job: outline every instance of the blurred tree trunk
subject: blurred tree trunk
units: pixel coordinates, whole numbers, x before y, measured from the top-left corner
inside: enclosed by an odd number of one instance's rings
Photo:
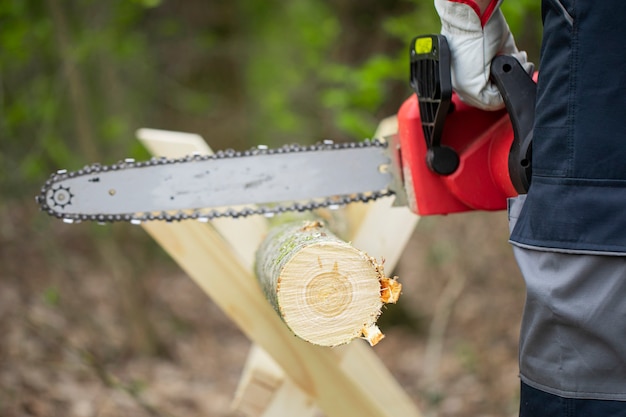
[[[72,41],[66,18],[68,12],[62,9],[61,3],[55,0],[46,0],[54,26],[54,31],[57,42],[58,50],[69,92],[72,107],[69,118],[74,122],[76,138],[82,155],[89,161],[99,161],[99,155],[89,113],[89,93],[86,88],[82,75],[78,68],[72,52]]]

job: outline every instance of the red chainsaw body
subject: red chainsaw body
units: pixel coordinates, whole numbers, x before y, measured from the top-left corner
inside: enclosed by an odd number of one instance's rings
[[[454,93],[452,100],[454,110],[447,115],[442,137],[441,143],[454,149],[459,156],[460,164],[456,171],[449,175],[440,175],[430,170],[426,162],[427,146],[422,128],[417,97],[413,95],[404,102],[398,113],[398,128],[404,185],[411,210],[420,215],[448,214],[476,210],[501,210],[506,208],[507,198],[518,195],[510,179],[508,167],[508,157],[514,137],[512,127],[506,110],[496,111],[485,111],[466,105]]]

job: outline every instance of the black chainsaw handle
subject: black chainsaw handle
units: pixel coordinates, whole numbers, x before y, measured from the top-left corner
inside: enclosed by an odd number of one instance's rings
[[[491,65],[491,79],[496,85],[503,98],[511,122],[514,138],[510,149],[508,162],[509,174],[512,183],[518,193],[523,194],[527,193],[530,185],[532,169],[532,145],[535,110],[536,92],[537,88],[536,84],[517,59],[507,55],[501,55],[494,58]]]

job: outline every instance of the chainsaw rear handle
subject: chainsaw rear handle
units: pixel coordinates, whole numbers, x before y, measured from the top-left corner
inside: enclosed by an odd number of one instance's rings
[[[505,210],[507,198],[526,192],[530,181],[530,157],[536,88],[534,83],[514,57],[497,57],[492,64],[492,77],[503,96],[507,110],[485,111],[466,105],[451,91],[449,50],[443,35],[427,35],[415,38],[411,45],[411,85],[415,92],[401,107],[398,113],[399,135],[403,177],[409,205],[413,211],[421,215],[444,214],[474,210]]]

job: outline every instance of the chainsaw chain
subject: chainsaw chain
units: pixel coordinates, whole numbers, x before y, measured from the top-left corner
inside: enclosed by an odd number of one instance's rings
[[[129,222],[133,224],[140,224],[147,221],[157,221],[176,222],[186,220],[196,220],[204,222],[214,219],[227,217],[232,218],[242,218],[254,215],[263,215],[268,217],[287,212],[301,212],[324,208],[334,209],[355,202],[368,202],[392,195],[393,191],[385,190],[354,194],[329,197],[328,198],[269,205],[256,205],[252,207],[243,207],[219,209],[204,209],[118,214],[68,214],[60,213],[48,205],[46,196],[50,192],[67,191],[60,187],[54,188],[57,183],[68,178],[72,178],[102,172],[124,170],[157,165],[178,164],[194,161],[217,159],[246,157],[262,154],[268,154],[306,152],[363,147],[387,147],[387,142],[375,139],[360,142],[342,143],[336,143],[326,140],[317,144],[306,146],[294,144],[272,149],[262,145],[246,151],[237,151],[230,149],[219,151],[212,155],[194,154],[180,158],[153,157],[149,160],[138,162],[130,157],[111,165],[92,164],[76,171],[60,170],[52,174],[42,187],[36,201],[39,205],[41,210],[68,223],[76,223],[84,221],[93,221],[103,224],[115,222]],[[68,204],[71,204],[71,195],[67,189]]]

